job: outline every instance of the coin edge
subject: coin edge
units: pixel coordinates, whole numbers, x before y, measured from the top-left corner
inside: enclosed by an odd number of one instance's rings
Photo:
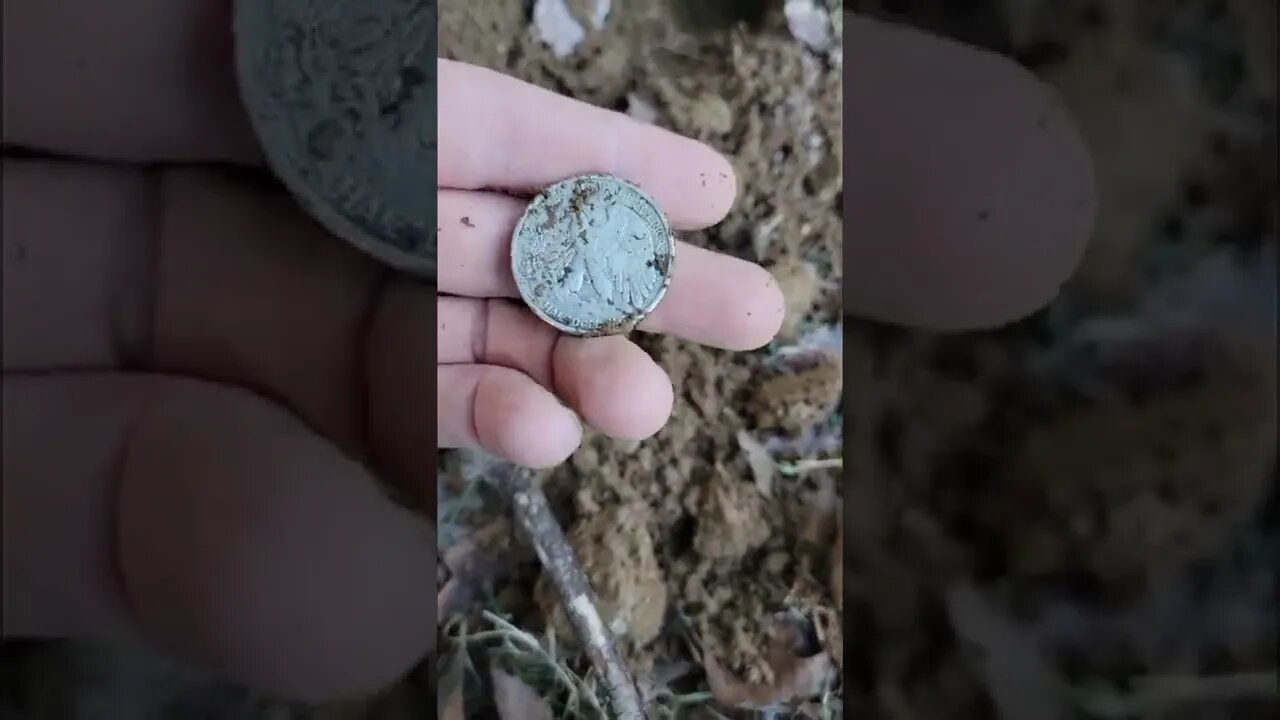
[[[268,140],[271,134],[265,131],[259,112],[254,106],[270,99],[255,91],[249,78],[252,74],[247,38],[250,34],[245,24],[250,22],[248,15],[252,11],[265,12],[264,8],[276,1],[254,2],[255,8],[249,9],[250,0],[235,0],[232,20],[236,84],[257,142],[272,173],[276,175],[306,214],[332,233],[373,258],[394,268],[436,282],[438,274],[438,257],[425,257],[397,248],[389,242],[366,232],[344,217],[285,160],[283,153]],[[438,237],[435,250],[438,256]]]

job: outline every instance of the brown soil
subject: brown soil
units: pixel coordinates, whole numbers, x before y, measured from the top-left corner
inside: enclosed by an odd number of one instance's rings
[[[679,394],[670,426],[640,446],[595,438],[547,483],[562,501],[590,574],[605,596],[602,603],[627,625],[638,621],[634,611],[619,610],[618,590],[647,588],[655,570],[671,616],[639,620],[644,633],[630,633],[632,659],[644,666],[685,656],[687,641],[680,627],[687,626],[703,649],[749,680],[769,679],[773,673],[765,659],[771,614],[787,607],[790,593],[804,593],[815,611],[835,608],[828,584],[837,500],[834,490],[823,505],[804,504],[801,484],[788,478],[766,496],[758,487],[737,439],[740,430],[788,438],[827,421],[837,408],[841,385],[838,359],[775,368],[768,353],[725,353],[669,339],[645,338],[642,343],[671,375]],[[666,3],[615,3],[605,32],[590,36],[571,58],[558,61],[526,25],[520,1],[446,5],[442,11],[441,52],[444,56],[492,67],[560,92],[653,121],[711,144],[733,160],[740,184],[739,201],[721,225],[685,239],[773,266],[788,299],[788,323],[782,341],[794,342],[803,332],[839,321],[841,147],[839,69],[791,38],[779,14],[769,14],[754,28],[719,29],[716,17],[681,17]],[[639,569],[607,549],[594,550],[597,542],[656,551],[659,565]],[[816,524],[822,528],[811,540],[829,550],[800,566],[800,534]],[[813,472],[806,480],[836,486],[826,470]],[[616,517],[611,529],[600,517]],[[838,424],[826,430],[839,438]]]
[[[670,373],[680,396],[670,427],[639,446],[596,437],[548,482],[569,526],[590,527],[605,509],[635,508],[628,545],[654,546],[671,613],[656,640],[629,648],[636,667],[657,672],[691,657],[687,636],[731,671],[751,680],[771,681],[769,632],[775,612],[798,609],[826,637],[825,646],[848,673],[840,691],[846,711],[878,717],[1064,717],[1071,704],[1048,686],[1121,682],[1142,674],[1238,673],[1274,665],[1274,647],[1225,630],[1212,619],[1243,602],[1254,639],[1273,635],[1256,549],[1276,537],[1259,527],[1275,463],[1274,349],[1264,308],[1274,293],[1275,174],[1265,163],[1275,105],[1250,82],[1259,65],[1231,65],[1241,52],[1240,19],[1193,1],[1171,15],[1139,1],[1130,25],[1117,20],[1119,4],[1047,3],[974,4],[973,12],[924,1],[846,4],[1015,56],[1059,89],[1095,150],[1104,200],[1095,246],[1069,292],[1045,312],[1008,330],[951,338],[844,321],[844,355],[813,350],[783,359],[777,349],[841,321],[838,294],[841,261],[839,71],[789,36],[775,12],[726,28],[714,16],[730,3],[709,3],[703,18],[684,17],[665,2],[616,4],[608,26],[566,60],[556,60],[534,36],[513,2],[446,11],[442,53],[502,70],[568,95],[643,117],[712,144],[733,159],[741,181],[740,201],[727,221],[692,240],[766,264],[778,275],[788,299],[788,322],[780,341],[762,353],[730,354],[665,339],[645,339],[645,346]],[[844,623],[836,623],[830,548],[835,542],[834,507],[845,507]],[[782,476],[769,463],[840,456],[840,433],[849,441],[846,470]],[[1156,298],[1166,282],[1192,289],[1195,320],[1179,324]],[[1164,717],[1234,717],[1266,706],[1247,702],[1171,709]],[[631,566],[593,562],[592,574],[606,587],[620,587]],[[1102,316],[1121,316],[1129,334],[1082,340]],[[1221,252],[1244,264],[1238,275],[1208,272]],[[1183,592],[1211,574],[1212,591],[1190,602]],[[514,28],[501,42],[475,28]],[[531,627],[542,622],[537,609],[520,616]],[[1133,90],[1108,81],[1129,76]]]

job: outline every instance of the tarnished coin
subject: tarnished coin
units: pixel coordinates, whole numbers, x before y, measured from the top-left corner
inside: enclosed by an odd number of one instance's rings
[[[423,0],[236,0],[234,21],[237,72],[241,94],[270,166],[306,210],[332,232],[392,266],[433,279],[436,267],[436,3]]]
[[[632,183],[608,175],[584,175],[553,184],[533,199],[515,229],[511,246],[512,269],[520,295],[536,315],[563,332],[580,336],[602,336],[629,332],[660,303],[673,273],[675,240],[667,218],[652,199]]]

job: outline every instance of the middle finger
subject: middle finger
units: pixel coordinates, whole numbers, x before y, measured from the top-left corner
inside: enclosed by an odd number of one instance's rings
[[[737,350],[755,349],[770,341],[783,323],[785,303],[773,275],[756,264],[677,241],[676,259],[670,287],[663,302],[638,326],[642,331],[669,334],[708,345]],[[476,297],[518,297],[510,263],[511,236],[527,202],[497,193],[450,190],[441,190],[438,196],[439,282],[441,291],[453,295]]]
[[[439,365],[482,365],[506,367],[523,373],[556,394],[594,428],[609,435],[626,439],[644,439],[658,431],[669,417],[673,402],[673,390],[669,377],[643,350],[622,336],[585,339],[561,335],[527,311],[507,301],[451,297],[438,298],[437,329]]]

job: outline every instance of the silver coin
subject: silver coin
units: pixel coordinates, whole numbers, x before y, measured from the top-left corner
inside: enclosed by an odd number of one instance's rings
[[[269,164],[303,207],[329,230],[392,266],[426,277],[436,276],[436,253],[436,3],[419,0],[237,0],[234,21],[237,73],[241,95]]]
[[[520,295],[537,316],[563,332],[580,336],[597,336],[627,333],[658,306],[669,284],[674,266],[675,241],[669,222],[655,201],[633,184],[609,175],[585,175],[555,183],[533,199],[514,230],[511,247],[512,269]]]

